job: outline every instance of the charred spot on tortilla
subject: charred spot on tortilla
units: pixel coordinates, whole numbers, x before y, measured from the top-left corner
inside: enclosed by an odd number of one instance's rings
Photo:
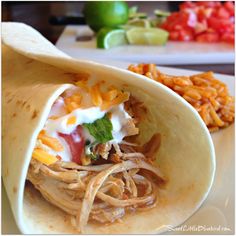
[[[13,100],[13,97],[11,98],[6,102],[9,103]]]
[[[35,110],[34,110],[32,115],[31,118],[31,119],[35,119],[38,115],[39,111]]]
[[[175,116],[177,120],[180,120],[180,117],[176,114],[173,115]]]
[[[22,101],[21,100],[17,100],[16,103],[16,105],[21,105],[22,103]]]
[[[26,107],[26,110],[29,111],[31,107],[30,107],[29,103]]]
[[[7,167],[4,173],[5,178],[8,177],[9,173],[9,169]]]
[[[6,97],[10,96],[11,94],[11,92],[9,91],[6,92]]]
[[[12,117],[16,117],[17,115],[18,114],[14,113],[13,112]]]
[[[27,102],[28,101],[24,101],[22,104],[22,107],[24,107]]]
[[[34,60],[33,59],[29,59],[26,63],[27,64],[31,64]]]
[[[17,193],[17,189],[18,191],[17,187],[14,186],[13,189],[13,193]]]

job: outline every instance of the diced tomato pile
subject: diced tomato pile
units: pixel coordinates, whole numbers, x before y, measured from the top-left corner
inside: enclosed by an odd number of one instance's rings
[[[180,5],[180,10],[177,12],[173,12],[160,27],[168,31],[170,40],[179,41],[188,41],[209,42],[207,43],[216,42],[225,42],[229,43],[234,44],[234,20],[235,14],[234,3],[229,1],[222,3],[218,1],[211,2],[204,1],[200,2],[185,2]]]

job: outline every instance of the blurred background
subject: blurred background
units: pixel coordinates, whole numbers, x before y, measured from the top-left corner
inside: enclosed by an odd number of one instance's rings
[[[59,2],[35,1],[37,2],[29,1],[2,1],[2,21],[11,21],[22,22],[32,26],[36,29],[50,41],[55,45],[65,29],[67,25],[85,25],[85,21],[82,16],[83,16],[82,12],[85,2],[85,1],[74,2],[69,1]],[[150,16],[154,15],[153,9],[157,9],[173,12],[178,10],[180,5],[184,1],[173,1],[169,2],[165,1],[130,1],[126,3],[128,3],[129,7],[138,6],[139,11],[147,13]],[[173,67],[198,70],[212,70],[219,73],[223,73],[227,74],[234,75],[234,63],[230,62],[230,63],[215,64],[210,62],[207,64],[205,63],[194,65],[194,63],[188,64],[184,64],[180,65],[171,63],[172,68]]]
[[[37,2],[29,1],[26,2],[22,1],[2,1],[2,21],[14,21],[23,22],[32,26],[42,33],[45,37],[53,43],[55,43],[62,32],[65,26],[66,22],[63,21],[62,16],[68,16],[74,23],[85,24],[82,20],[78,22],[78,20],[76,21],[74,17],[81,16],[85,1],[75,2],[65,1],[67,2],[45,2],[41,1]],[[149,15],[153,14],[153,9],[158,8],[164,10],[169,10],[173,11],[178,9],[178,5],[182,2],[173,2],[169,3],[164,1],[160,1],[156,2],[148,1],[143,2],[141,1],[134,1],[132,2],[128,2],[129,7],[134,6],[138,6],[141,12],[145,12]]]

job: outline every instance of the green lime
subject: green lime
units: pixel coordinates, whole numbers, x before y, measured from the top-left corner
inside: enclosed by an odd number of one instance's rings
[[[126,36],[125,30],[121,29],[101,28],[97,35],[97,48],[101,48],[108,49],[116,46],[128,44],[128,42]]]
[[[123,1],[93,1],[89,2],[89,1],[85,3],[83,11],[85,18],[86,22],[90,27],[90,28],[96,32],[100,30],[103,27],[114,27],[127,22],[129,13],[129,9],[127,3]]]
[[[139,27],[150,28],[151,26],[150,21],[146,19],[140,19],[136,18],[136,19],[129,20],[127,24],[126,25]]]
[[[169,35],[167,31],[157,28],[131,28],[126,32],[128,41],[131,44],[153,45],[161,45],[165,44],[168,38],[168,34]]]

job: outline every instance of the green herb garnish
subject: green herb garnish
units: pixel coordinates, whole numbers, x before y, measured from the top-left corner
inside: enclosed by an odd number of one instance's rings
[[[92,123],[86,123],[82,125],[87,128],[90,134],[95,138],[97,142],[102,143],[104,143],[108,141],[113,139],[112,132],[112,124],[109,118],[108,118],[106,114],[103,118],[99,119]]]

